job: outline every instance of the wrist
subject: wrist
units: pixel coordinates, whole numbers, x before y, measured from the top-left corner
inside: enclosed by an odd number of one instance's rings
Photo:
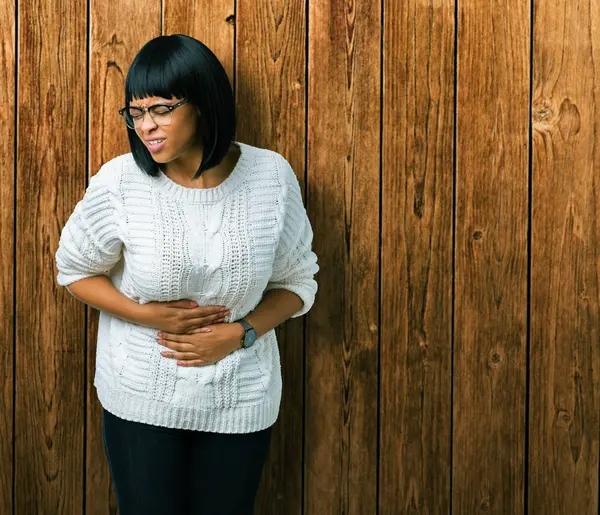
[[[244,334],[244,329],[241,324],[236,321],[230,323],[232,327],[232,340],[235,350],[243,348],[242,338]]]
[[[130,311],[131,309],[131,320],[140,325],[148,327],[154,328],[154,322],[156,318],[153,314],[153,309],[154,305],[150,303],[148,304],[140,304],[133,300],[131,300]]]

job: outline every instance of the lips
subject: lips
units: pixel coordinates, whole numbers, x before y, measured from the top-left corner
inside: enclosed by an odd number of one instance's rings
[[[157,152],[161,150],[164,146],[166,139],[167,138],[152,138],[154,139],[149,139],[145,140],[147,146],[151,153],[152,152]]]

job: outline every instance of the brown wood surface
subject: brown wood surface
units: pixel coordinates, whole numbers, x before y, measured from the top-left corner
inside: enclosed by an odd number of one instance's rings
[[[163,34],[187,34],[200,40],[213,51],[224,67],[228,74],[230,81],[233,85],[234,66],[235,26],[235,0],[212,0],[208,2],[201,0],[163,0]]]
[[[450,513],[450,496],[452,313],[452,250],[454,86],[454,4],[449,2],[432,11],[429,5],[413,1],[387,0],[384,5],[385,18],[383,51],[384,62],[382,177],[381,346],[381,391],[379,510],[380,515]]]
[[[592,514],[599,510],[600,398],[599,272],[600,69],[596,63],[600,38],[600,6],[592,0],[547,2],[519,0],[486,8],[472,0],[450,2],[258,0],[162,0],[140,1],[5,0],[0,11],[1,48],[0,57],[0,174],[1,295],[0,300],[0,515],[117,513],[102,441],[100,407],[93,385],[98,315],[57,285],[54,258],[60,231],[85,191],[87,179],[112,157],[130,151],[118,109],[124,102],[124,79],[132,59],[145,42],[159,34],[187,33],[205,42],[223,63],[236,92],[239,141],[275,150],[287,157],[302,184],[320,266],[318,299],[306,318],[289,321],[278,330],[283,379],[283,400],[256,503],[257,515]]]
[[[0,240],[3,244],[0,248],[0,269],[4,271],[0,277],[0,357],[0,463],[3,470],[0,474],[0,507],[8,513],[12,513],[13,505],[13,436],[13,414],[14,400],[13,373],[15,360],[13,336],[14,326],[14,243],[15,213],[14,205],[15,185],[15,157],[14,152],[15,138],[16,68],[15,57],[16,41],[14,0],[5,0],[0,11],[0,39],[2,43],[0,50],[0,89],[3,93],[0,97],[0,164]]]
[[[120,0],[111,3],[97,0],[91,2],[91,22],[89,96],[89,175],[95,174],[104,163],[118,155],[130,152],[126,128],[117,110],[125,105],[125,79],[131,62],[141,47],[149,40],[161,33],[161,0],[153,0],[142,3],[132,0]],[[93,384],[95,372],[96,344],[99,312],[95,309],[87,307],[87,369],[86,486],[85,508],[87,514],[117,513],[117,501],[112,485],[103,444],[101,426],[101,407]]]
[[[531,276],[531,371],[529,501],[529,514],[569,514],[585,515],[598,513],[599,406],[600,392],[599,276],[600,270],[600,203],[598,198],[600,162],[600,68],[597,55],[600,49],[600,5],[592,0],[574,3],[563,0],[537,3],[534,17],[533,144]]]
[[[305,514],[310,515],[367,515],[376,513],[377,484],[378,402],[379,237],[380,193],[380,90],[381,10],[379,2],[360,0],[356,2],[309,2],[308,148],[308,205],[315,235],[314,249],[320,260],[319,291],[315,305],[308,315],[306,342],[305,449]]]
[[[237,1],[236,92],[238,115],[238,137],[247,143],[279,152],[289,161],[303,187],[306,178],[305,171],[306,84],[305,69],[306,6],[303,0],[280,2],[269,0],[249,1]],[[256,501],[256,511],[262,515],[302,515],[302,446],[304,439],[303,421],[304,367],[304,318],[286,321],[277,331],[281,361],[283,388],[279,417],[273,431],[269,455]]]
[[[281,2],[270,0],[238,0],[236,16],[236,94],[238,121],[237,136],[241,141],[280,152],[290,163],[303,186],[305,182],[305,128],[306,124],[305,99],[306,88],[305,65],[306,6],[303,0]],[[273,430],[270,449],[256,501],[256,513],[263,515],[302,515],[303,446],[304,340],[304,318],[286,321],[277,331],[281,361],[283,388],[279,417]]]
[[[15,473],[14,514],[35,514],[80,513],[83,501],[84,456],[83,409],[85,394],[84,372],[85,358],[84,335],[84,307],[63,288],[56,285],[53,252],[57,248],[60,230],[85,190],[86,138],[86,66],[86,2],[19,0],[17,196],[16,239],[16,320]]]
[[[529,75],[530,71],[529,36],[530,16],[528,0],[520,0],[507,4],[494,4],[492,9],[483,9],[473,0],[459,2],[458,18],[456,196],[454,371],[453,434],[453,512],[461,514],[488,513],[502,515],[524,513],[524,498],[527,307],[527,280]]]

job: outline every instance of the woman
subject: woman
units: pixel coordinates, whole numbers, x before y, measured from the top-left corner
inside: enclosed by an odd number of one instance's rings
[[[120,110],[127,128],[131,152],[110,160],[91,178],[87,191],[64,226],[56,254],[57,281],[80,300],[100,310],[94,384],[103,410],[102,426],[105,449],[121,514],[253,514],[253,506],[281,399],[280,358],[274,328],[287,319],[305,314],[312,307],[317,289],[314,274],[318,271],[317,258],[311,249],[313,233],[302,200],[298,181],[288,162],[276,152],[233,141],[236,122],[232,90],[225,71],[213,53],[199,41],[184,35],[160,36],[145,44],[133,61],[126,78],[125,107]]]

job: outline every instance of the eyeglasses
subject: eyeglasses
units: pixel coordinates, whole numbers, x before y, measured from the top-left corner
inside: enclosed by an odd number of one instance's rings
[[[190,101],[186,98],[177,103],[172,105],[164,104],[156,104],[146,108],[128,106],[119,110],[119,114],[123,117],[127,126],[132,129],[139,128],[142,126],[146,111],[148,111],[152,119],[157,125],[162,126],[169,125],[172,121],[172,111],[178,107]]]

